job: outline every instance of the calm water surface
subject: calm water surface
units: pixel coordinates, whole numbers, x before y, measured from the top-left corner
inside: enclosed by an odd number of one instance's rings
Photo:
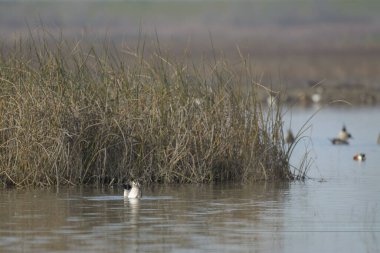
[[[124,201],[121,188],[66,188],[43,190],[0,190],[0,252],[200,252],[204,251],[217,252],[380,252],[380,146],[375,143],[380,130],[380,109],[330,109],[321,111],[311,122],[311,128],[307,131],[311,138],[303,140],[296,151],[292,163],[298,165],[302,150],[310,149],[310,156],[314,161],[310,174],[311,179],[305,182],[285,183],[261,183],[253,185],[219,185],[209,186],[189,185],[172,187],[156,186],[144,189],[144,198],[139,201]],[[344,122],[354,137],[349,146],[332,146],[327,139],[336,135]],[[295,111],[287,116],[287,123],[295,131],[303,124],[312,111]],[[356,152],[364,152],[368,155],[367,161],[359,163],[351,159]]]

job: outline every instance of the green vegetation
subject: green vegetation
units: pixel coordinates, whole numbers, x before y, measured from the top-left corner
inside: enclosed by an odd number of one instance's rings
[[[51,41],[31,37],[26,40],[17,42],[12,49],[3,47],[0,62],[0,181],[3,185],[30,186],[44,186],[62,184],[118,183],[124,180],[133,178],[145,183],[203,183],[232,181],[239,182],[251,182],[257,180],[287,180],[304,177],[304,172],[292,171],[289,162],[289,154],[284,143],[280,106],[264,109],[256,98],[257,89],[263,89],[253,81],[248,61],[242,59],[241,68],[231,68],[228,62],[216,59],[212,66],[188,64],[172,61],[161,52],[157,42],[157,52],[148,56],[143,51],[144,43],[135,51],[111,48],[107,42],[99,49],[86,45],[59,40],[52,45]]]

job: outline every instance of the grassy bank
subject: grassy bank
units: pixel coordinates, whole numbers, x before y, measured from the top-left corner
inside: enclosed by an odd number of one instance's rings
[[[258,86],[253,80],[246,62],[243,58],[238,72],[226,62],[217,59],[212,66],[187,64],[169,59],[157,48],[157,53],[143,57],[143,45],[135,51],[109,48],[106,42],[101,49],[95,49],[91,46],[59,40],[52,45],[40,38],[16,42],[13,48],[3,48],[0,63],[0,179],[1,184],[23,186],[31,185],[40,186],[63,184],[116,183],[133,178],[145,183],[207,183],[212,182],[290,179],[301,175],[293,173],[289,165],[282,134],[282,123],[279,109],[269,110],[262,108],[256,97]]]

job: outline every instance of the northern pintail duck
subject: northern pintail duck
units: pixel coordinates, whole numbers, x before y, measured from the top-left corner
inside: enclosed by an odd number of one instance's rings
[[[132,182],[127,184],[123,184],[124,190],[124,196],[125,198],[134,199],[139,199],[142,197],[142,193],[140,184],[138,182],[132,181]]]
[[[349,144],[348,140],[353,137],[352,136],[350,133],[348,133],[346,128],[345,125],[343,125],[342,130],[338,133],[338,137],[336,138],[331,139],[332,144],[345,144],[345,145]]]
[[[361,153],[354,155],[353,160],[359,161],[363,161],[367,158],[366,157],[364,153]]]
[[[339,139],[343,140],[348,141],[349,138],[352,138],[351,134],[347,132],[347,130],[345,126],[346,125],[343,125],[342,130],[339,132],[338,137]]]

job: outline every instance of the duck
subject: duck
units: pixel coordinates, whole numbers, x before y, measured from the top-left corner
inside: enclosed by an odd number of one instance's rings
[[[377,140],[377,144],[379,144],[380,146],[380,133]]]
[[[130,183],[124,184],[123,183],[124,193],[124,198],[134,199],[138,199],[142,198],[142,194],[141,187],[139,182],[131,181]]]
[[[343,140],[348,141],[348,139],[352,138],[352,135],[349,133],[348,133],[345,125],[343,125],[342,130],[339,132],[338,137],[339,139]]]
[[[359,153],[355,155],[354,154],[353,160],[360,161],[365,161],[366,157],[364,153]]]
[[[294,142],[295,140],[294,136],[291,130],[289,129],[288,131],[285,139],[286,143],[290,144]]]
[[[331,143],[335,145],[347,145],[349,144],[348,140],[351,138],[353,138],[351,134],[347,132],[346,126],[344,124],[341,130],[338,134],[338,137],[336,138],[330,139]]]

